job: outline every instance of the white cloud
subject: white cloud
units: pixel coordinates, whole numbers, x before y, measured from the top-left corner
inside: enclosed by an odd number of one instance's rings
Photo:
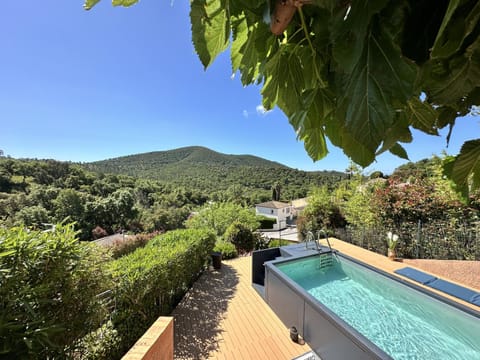
[[[243,113],[242,111],[244,118],[248,118],[249,116],[249,114],[247,110],[243,110]]]
[[[256,107],[256,111],[258,115],[265,116],[273,110],[266,110],[263,105],[262,106],[261,104]]]

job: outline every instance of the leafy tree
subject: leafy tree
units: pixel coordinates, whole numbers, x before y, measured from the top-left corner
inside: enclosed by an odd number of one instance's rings
[[[62,189],[59,193],[57,197],[54,201],[55,209],[55,214],[56,222],[61,222],[68,218],[71,221],[81,221],[83,217],[84,211],[84,201],[81,196],[82,195],[75,190],[71,189]]]
[[[192,0],[191,8],[192,37],[196,52],[206,69],[219,54],[229,48],[233,72],[240,71],[243,85],[262,83],[263,106],[268,109],[277,105],[283,110],[312,159],[318,160],[327,155],[326,136],[334,146],[341,147],[352,160],[364,167],[372,163],[377,155],[387,151],[407,160],[408,156],[401,143],[412,142],[411,127],[431,135],[438,135],[438,130],[448,126],[452,129],[457,117],[471,113],[480,102],[480,7],[477,0],[442,1],[364,0],[340,2],[336,0],[315,1],[310,4],[306,1],[258,2],[252,1]],[[458,156],[447,166],[449,175],[462,187],[467,187],[472,174],[474,187],[480,187],[480,139],[466,141]],[[113,1],[114,5],[130,6],[139,0]],[[293,14],[286,22],[278,14],[284,10]],[[85,0],[85,9],[93,7],[100,0]],[[270,26],[264,21],[266,13],[271,15]]]
[[[333,192],[328,187],[324,186],[322,187],[314,188],[309,195],[307,205],[303,211],[297,222],[297,228],[301,238],[305,238],[308,231],[316,231],[322,229],[326,230],[345,226],[345,220],[342,215],[340,209]]]
[[[17,212],[15,217],[19,225],[23,225],[36,228],[41,228],[41,224],[46,223],[49,221],[48,211],[39,205],[29,207],[25,207],[21,209]]]
[[[252,231],[240,222],[236,221],[229,226],[225,232],[223,237],[225,241],[231,242],[235,247],[238,253],[242,254],[250,252],[254,249],[255,243],[255,237]]]
[[[277,180],[272,186],[272,200],[276,201],[280,201],[281,193],[281,185]]]
[[[217,236],[222,237],[225,233],[227,229],[232,223],[239,222],[248,229],[252,231],[258,228],[259,224],[254,211],[237,204],[231,203],[212,203],[206,205],[196,214],[186,221],[187,228],[201,229],[206,228],[215,232]]]
[[[146,230],[151,231],[165,231],[183,228],[184,227],[184,223],[187,219],[190,212],[187,208],[168,208],[156,207],[153,212],[149,212],[145,214],[143,220]]]
[[[10,192],[10,191],[12,187],[11,176],[4,168],[0,167],[0,191],[3,192]]]
[[[29,185],[29,193],[28,198],[30,202],[40,205],[46,209],[50,214],[54,214],[58,204],[55,203],[55,199],[57,199],[59,195],[60,189],[52,186],[42,186],[38,184],[34,183]]]
[[[371,228],[380,223],[378,211],[372,199],[377,189],[381,187],[385,180],[381,179],[379,180],[371,180],[363,184],[358,181],[350,181],[348,185],[349,187],[349,197],[343,200],[340,206],[345,219],[350,224],[359,227]]]

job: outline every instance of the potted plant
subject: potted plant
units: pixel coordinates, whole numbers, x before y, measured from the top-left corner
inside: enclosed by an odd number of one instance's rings
[[[388,256],[389,259],[393,261],[396,257],[396,250],[395,250],[398,243],[399,238],[398,235],[391,233],[393,232],[388,232],[387,235]]]

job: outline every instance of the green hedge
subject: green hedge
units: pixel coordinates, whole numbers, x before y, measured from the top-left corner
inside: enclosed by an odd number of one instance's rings
[[[257,216],[257,220],[258,220],[260,224],[259,228],[262,229],[273,229],[275,224],[276,224],[276,219],[263,216]]]
[[[113,314],[112,321],[121,342],[118,354],[111,354],[110,358],[120,357],[124,352],[128,350],[159,316],[169,314],[181,299],[185,293],[205,268],[215,243],[215,236],[211,232],[201,229],[188,229],[168,232],[151,240],[145,248],[140,248],[128,255],[111,262],[110,267],[115,283],[116,310]]]
[[[294,242],[284,239],[273,239],[269,242],[268,247],[271,248],[283,246],[292,245],[290,244],[294,243]]]

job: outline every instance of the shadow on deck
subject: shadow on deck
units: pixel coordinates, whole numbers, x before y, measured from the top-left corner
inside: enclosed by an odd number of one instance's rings
[[[218,349],[218,340],[221,336],[222,331],[221,322],[224,319],[230,299],[234,296],[239,282],[239,277],[236,270],[231,266],[224,263],[219,271],[215,271],[210,269],[204,273],[173,312],[175,320],[175,359],[194,359],[207,358],[209,353]]]

